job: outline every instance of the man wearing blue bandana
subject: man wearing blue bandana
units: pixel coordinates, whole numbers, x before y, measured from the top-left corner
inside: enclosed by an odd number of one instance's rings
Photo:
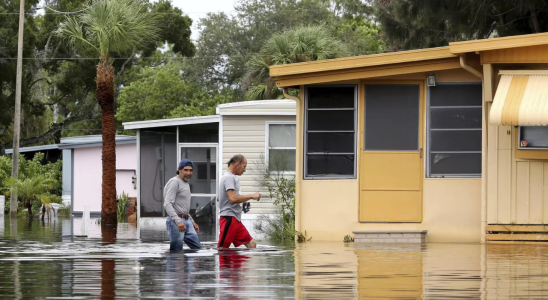
[[[193,173],[193,162],[187,159],[182,159],[179,164],[177,174],[166,183],[164,190],[164,206],[165,210],[168,215],[166,222],[166,226],[167,232],[170,238],[170,250],[182,250],[184,242],[192,249],[199,249],[202,247],[198,238],[199,226],[193,220],[189,213],[191,201],[191,194],[189,181]]]

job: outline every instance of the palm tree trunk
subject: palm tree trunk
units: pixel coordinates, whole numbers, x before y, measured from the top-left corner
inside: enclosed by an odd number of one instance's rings
[[[114,111],[114,69],[112,65],[112,60],[101,58],[97,68],[97,77],[96,82],[97,86],[96,97],[102,111],[102,138],[103,142],[102,151],[102,198],[101,225],[117,225],[116,188],[116,155]]]

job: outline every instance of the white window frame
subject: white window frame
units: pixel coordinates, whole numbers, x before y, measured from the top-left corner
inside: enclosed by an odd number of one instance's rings
[[[358,85],[354,84],[329,84],[327,85],[317,85],[305,86],[304,122],[303,145],[303,152],[302,154],[304,171],[303,174],[303,178],[309,180],[331,180],[336,179],[340,180],[351,179],[356,179],[358,155],[357,145],[358,135]],[[353,175],[325,176],[320,175],[312,176],[308,175],[308,157],[309,153],[307,153],[308,147],[307,143],[308,139],[308,120],[309,88],[315,88],[318,87],[354,87],[354,138],[353,153],[344,153],[343,155],[354,155],[354,165],[353,163],[354,170]],[[346,110],[348,109],[329,108],[329,110]],[[328,131],[332,133],[337,131]],[[331,153],[334,154],[342,154],[340,153]]]
[[[269,151],[270,149],[281,150],[295,150],[296,152],[296,145],[295,143],[295,147],[270,147],[269,142],[270,129],[270,125],[295,125],[296,128],[296,121],[266,121],[265,124],[265,166],[271,174],[272,173],[294,175],[296,171],[281,171],[283,172],[275,171],[271,171],[267,168],[269,168]],[[295,166],[295,170],[297,168],[296,164]]]
[[[437,174],[433,175],[431,174],[430,157],[431,153],[430,148],[431,134],[431,116],[430,107],[431,109],[430,100],[431,94],[430,87],[427,87],[427,91],[426,118],[426,149],[425,162],[426,178],[481,178],[481,174]],[[439,82],[435,84],[439,85],[482,85],[482,81],[464,81],[460,82]],[[447,151],[435,152],[438,153],[477,153],[481,154],[482,150],[478,151]],[[459,108],[477,108],[482,109],[482,105],[484,105],[483,98],[482,94],[482,104],[478,106],[459,106]],[[477,130],[482,131],[481,127],[478,129],[464,129],[462,130]]]

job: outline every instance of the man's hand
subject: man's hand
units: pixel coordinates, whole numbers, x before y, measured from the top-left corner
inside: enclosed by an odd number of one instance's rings
[[[186,227],[182,221],[181,221],[177,223],[177,226],[180,232],[186,232]]]
[[[194,222],[193,223],[193,227],[194,227],[196,232],[199,233],[200,230],[198,225]]]
[[[261,197],[261,194],[257,192],[258,193],[255,193],[251,195],[252,199],[257,199],[255,200],[259,201]]]

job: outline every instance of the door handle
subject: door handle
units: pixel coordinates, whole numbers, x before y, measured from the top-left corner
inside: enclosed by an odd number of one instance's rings
[[[421,147],[419,153],[420,151],[420,158],[424,157],[423,156],[423,150]]]

